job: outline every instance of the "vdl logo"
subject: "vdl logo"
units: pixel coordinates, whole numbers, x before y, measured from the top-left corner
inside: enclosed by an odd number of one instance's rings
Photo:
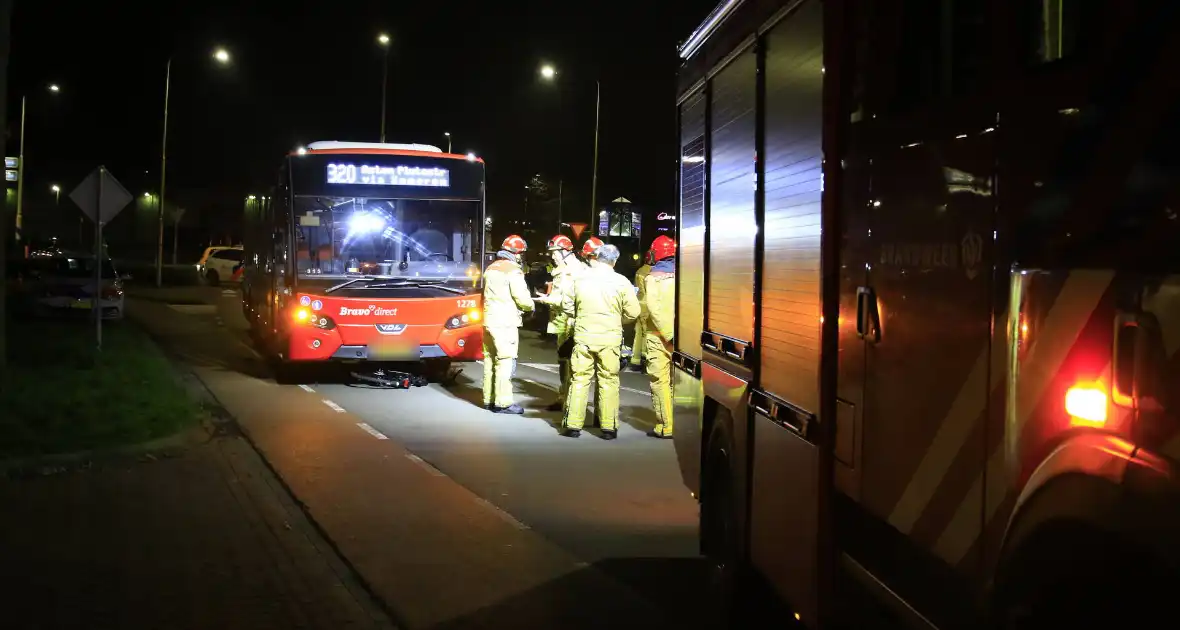
[[[381,334],[388,334],[397,335],[403,333],[407,326],[406,324],[377,324],[376,327]]]

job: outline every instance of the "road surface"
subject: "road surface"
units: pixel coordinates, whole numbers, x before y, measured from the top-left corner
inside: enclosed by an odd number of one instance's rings
[[[281,386],[313,393],[325,407],[355,415],[374,440],[388,440],[406,447],[414,460],[434,474],[449,477],[500,510],[505,518],[540,534],[582,561],[600,567],[656,604],[668,620],[681,628],[705,618],[704,565],[697,555],[697,505],[681,482],[671,441],[645,436],[654,423],[645,375],[624,372],[619,439],[604,441],[591,429],[575,440],[558,436],[559,413],[542,409],[552,400],[558,381],[554,347],[546,347],[534,333],[524,332],[516,381],[517,400],[527,408],[524,416],[495,415],[479,407],[482,366],[468,364],[452,386],[433,385],[407,390],[376,389],[351,382],[346,370],[326,370],[306,384]],[[251,346],[235,288],[192,287],[144,292],[142,296],[168,305],[171,314],[205,320],[228,332],[217,343],[237,344],[241,359],[230,369],[262,379],[269,379],[264,360],[241,349]],[[374,478],[372,484],[389,483],[388,479]]]

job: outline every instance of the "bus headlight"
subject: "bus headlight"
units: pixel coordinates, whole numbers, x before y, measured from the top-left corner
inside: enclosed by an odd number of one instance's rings
[[[307,325],[324,330],[330,330],[336,327],[334,320],[328,316],[313,312],[306,307],[299,307],[294,312],[293,317],[296,323]]]
[[[480,322],[482,319],[482,312],[478,309],[470,309],[468,311],[454,315],[448,319],[445,325],[446,329],[457,329]]]

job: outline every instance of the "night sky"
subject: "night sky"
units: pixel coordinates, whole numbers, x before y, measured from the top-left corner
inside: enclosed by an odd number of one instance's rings
[[[9,87],[9,155],[16,155],[21,94],[28,94],[26,205],[48,194],[50,182],[61,183],[67,192],[101,162],[135,194],[158,191],[165,61],[173,55],[167,197],[184,205],[234,212],[244,194],[264,192],[286,151],[315,140],[377,141],[379,132],[382,50],[375,40],[381,31],[392,35],[387,142],[425,142],[446,148],[444,130],[453,133],[455,152],[473,151],[487,159],[492,208],[519,205],[526,179],[535,172],[563,179],[567,203],[588,205],[593,145],[595,79],[602,82],[599,201],[622,195],[649,206],[672,206],[675,198],[674,78],[677,67],[676,47],[711,10],[716,0],[683,0],[679,2],[396,2],[389,0],[283,3],[206,1],[167,3],[135,2],[94,3],[18,0],[14,14]],[[541,62],[552,62],[560,72],[556,85],[537,79]],[[217,65],[210,54],[221,45],[234,57],[229,68]],[[50,82],[62,86],[56,95],[45,89]]]

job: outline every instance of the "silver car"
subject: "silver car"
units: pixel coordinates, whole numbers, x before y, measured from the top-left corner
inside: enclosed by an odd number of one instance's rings
[[[28,279],[35,309],[40,312],[65,312],[91,313],[95,305],[94,298],[97,286],[98,299],[97,304],[104,319],[118,320],[123,318],[125,301],[123,287],[123,277],[118,275],[110,258],[103,258],[100,271],[102,276],[97,284],[95,278],[95,258],[93,254],[64,252],[56,250],[51,252],[33,253],[28,260]]]

